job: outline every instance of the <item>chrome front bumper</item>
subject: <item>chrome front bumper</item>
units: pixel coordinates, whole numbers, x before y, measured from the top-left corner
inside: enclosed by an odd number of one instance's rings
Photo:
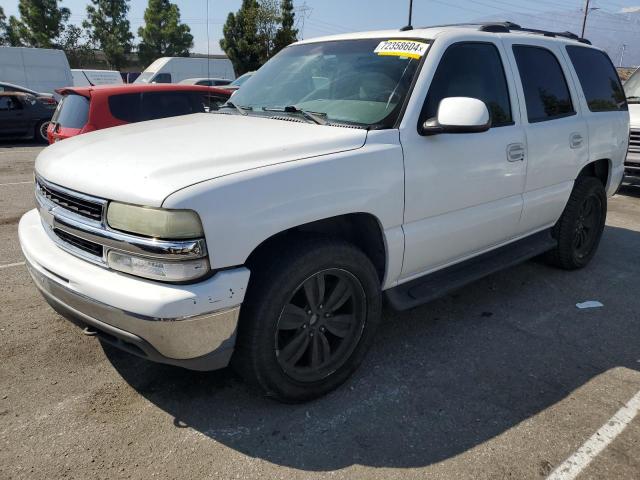
[[[19,227],[20,242],[29,271],[38,289],[55,310],[74,323],[95,332],[100,338],[129,352],[152,360],[198,370],[212,370],[226,366],[233,352],[239,313],[250,272],[244,267],[223,271],[197,284],[171,285],[135,278],[109,270],[85,261],[59,248],[46,233],[37,211],[33,210],[22,217]]]

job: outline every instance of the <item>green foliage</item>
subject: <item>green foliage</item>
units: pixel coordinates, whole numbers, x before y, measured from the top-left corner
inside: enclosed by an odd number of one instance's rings
[[[6,21],[6,16],[2,7],[0,5],[0,46],[8,44],[7,33],[7,29],[8,27]]]
[[[144,14],[145,26],[139,28],[138,33],[141,39],[139,47],[139,55],[143,64],[148,65],[157,58],[167,56],[172,57],[181,56],[185,57],[189,56],[189,51],[193,46],[193,37],[190,33],[190,29],[187,25],[180,22],[180,11],[177,5],[168,0],[150,0]]]
[[[274,41],[273,51],[272,54],[276,54],[282,49],[291,44],[297,41],[298,30],[294,28],[295,22],[295,16],[293,2],[292,0],[282,0],[280,10],[281,22],[281,26],[276,33]]]
[[[84,33],[82,29],[75,25],[69,25],[65,30],[60,43],[61,48],[64,50],[71,68],[84,68],[88,63],[92,63],[95,59],[95,52],[89,43],[84,40]]]
[[[83,22],[83,26],[86,30],[89,39],[103,51],[110,68],[119,70],[127,64],[127,54],[131,53],[133,36],[130,30],[130,23],[126,17],[129,9],[129,0],[91,0],[91,5],[87,5],[87,15],[88,19]]]
[[[270,58],[283,48],[297,40],[297,31],[294,27],[295,21],[295,14],[292,0],[260,0],[244,0],[240,9],[236,14],[230,13],[223,28],[223,38],[220,42],[220,45],[232,62],[237,75],[241,75],[249,71],[256,70]]]
[[[50,48],[58,46],[57,41],[63,32],[71,10],[57,6],[60,0],[19,0],[18,7],[20,15],[20,20],[10,17],[6,35],[9,43],[15,46],[22,45],[40,48]]]

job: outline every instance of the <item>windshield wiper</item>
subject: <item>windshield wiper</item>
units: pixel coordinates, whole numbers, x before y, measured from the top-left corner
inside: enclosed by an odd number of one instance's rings
[[[627,99],[629,101],[636,102],[640,102],[640,96],[628,96]]]
[[[293,105],[282,107],[263,107],[262,110],[268,112],[295,113],[299,114],[319,125],[327,125],[327,122],[325,113],[311,112],[301,109]]]
[[[233,108],[237,110],[240,114],[244,116],[248,115],[246,111],[252,111],[253,109],[252,107],[248,107],[242,106],[237,105],[231,101],[227,101],[225,104],[220,107],[221,108]]]

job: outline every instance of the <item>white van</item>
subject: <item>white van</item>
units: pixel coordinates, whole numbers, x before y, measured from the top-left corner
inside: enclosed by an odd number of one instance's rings
[[[19,47],[0,47],[0,81],[10,83],[31,89],[39,92],[52,93],[57,89],[74,85],[71,70],[66,55],[62,50]]]
[[[124,83],[120,72],[111,70],[98,70],[76,69],[72,69],[73,82],[73,86],[79,87],[80,86],[114,85],[118,85]]]
[[[629,106],[630,120],[630,140],[628,153],[625,164],[625,170],[627,175],[631,176],[640,177],[640,67],[634,73],[627,81],[624,85],[624,88]]]
[[[183,80],[191,78],[222,78],[232,80],[236,78],[232,63],[228,58],[221,56],[217,58],[166,57],[159,58],[155,61],[136,79],[134,83],[177,83]]]

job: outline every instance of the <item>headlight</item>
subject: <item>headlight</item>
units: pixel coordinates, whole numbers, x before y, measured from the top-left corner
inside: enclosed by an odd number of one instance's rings
[[[167,282],[185,282],[193,280],[206,274],[209,270],[209,264],[207,258],[203,258],[195,260],[169,261],[161,259],[140,257],[119,251],[111,250],[107,256],[108,266],[113,269],[136,276]]]
[[[110,202],[107,212],[107,221],[110,227],[114,229],[155,238],[176,240],[181,239],[200,238],[204,236],[202,225],[198,214],[191,210],[171,210],[137,206],[114,202]]]

